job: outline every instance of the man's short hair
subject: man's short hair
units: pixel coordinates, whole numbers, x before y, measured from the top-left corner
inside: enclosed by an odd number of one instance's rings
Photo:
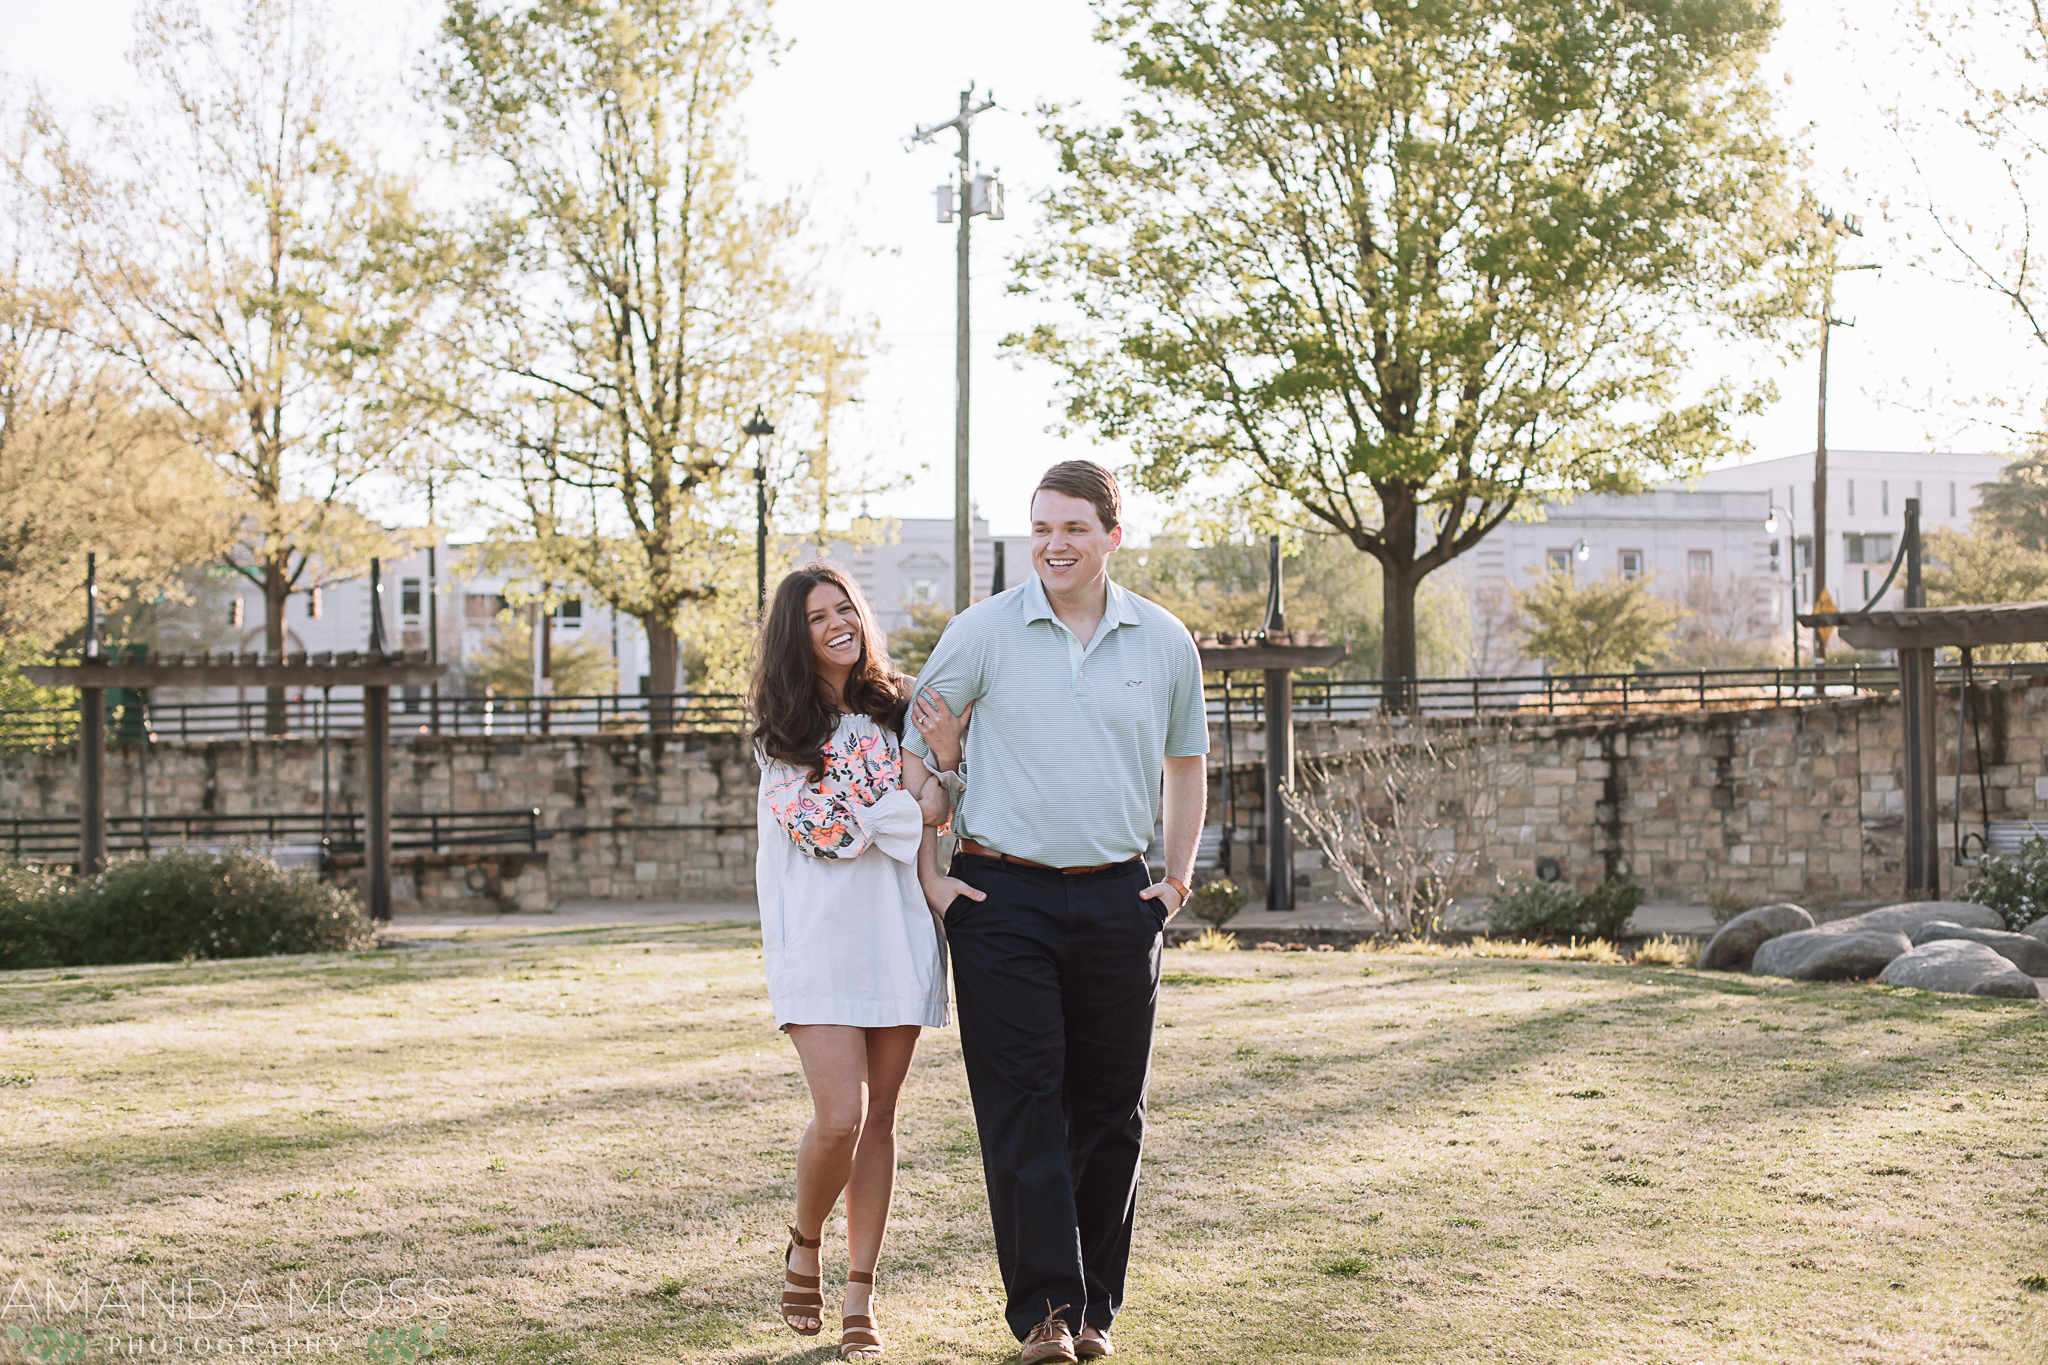
[[[1037,492],[1049,490],[1089,502],[1097,511],[1104,531],[1115,530],[1120,524],[1121,492],[1114,475],[1106,468],[1090,460],[1076,459],[1057,463],[1045,472],[1033,494],[1034,501]]]

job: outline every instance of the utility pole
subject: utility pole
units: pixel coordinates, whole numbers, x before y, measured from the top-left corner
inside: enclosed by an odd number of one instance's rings
[[[775,433],[775,427],[765,419],[762,409],[758,404],[753,416],[742,429],[743,435],[756,439],[757,459],[756,479],[757,491],[757,531],[756,542],[757,574],[757,622],[766,622],[766,578],[767,504],[765,439]]]
[[[1841,236],[1862,236],[1859,220],[1847,214],[1838,218],[1830,209],[1820,212],[1821,227],[1831,235],[1823,282],[1822,341],[1819,363],[1817,429],[1814,469],[1813,560],[1814,586],[1813,599],[1815,612],[1828,612],[1836,608],[1827,591],[1828,542],[1827,537],[1827,454],[1826,431],[1830,335],[1834,326],[1854,326],[1853,322],[1835,318],[1832,309],[1834,275],[1841,270],[1882,269],[1877,263],[1838,267],[1834,258]],[[1817,669],[1825,664],[1828,630],[1817,627],[1813,659]]]
[[[951,183],[934,189],[939,223],[958,221],[957,244],[954,602],[956,616],[972,604],[972,513],[969,476],[970,283],[970,229],[972,217],[983,213],[995,221],[1003,218],[1002,188],[993,176],[975,175],[970,157],[970,129],[973,119],[996,104],[990,97],[975,105],[971,86],[960,94],[959,111],[953,119],[929,127],[918,125],[912,140],[931,144],[936,134],[950,127],[958,132],[958,194]]]

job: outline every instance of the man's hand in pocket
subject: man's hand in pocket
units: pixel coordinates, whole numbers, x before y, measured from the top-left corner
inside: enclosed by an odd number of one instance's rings
[[[928,905],[933,912],[944,920],[948,909],[955,899],[962,896],[977,902],[987,899],[985,893],[952,876],[941,876],[923,880],[923,889]]]

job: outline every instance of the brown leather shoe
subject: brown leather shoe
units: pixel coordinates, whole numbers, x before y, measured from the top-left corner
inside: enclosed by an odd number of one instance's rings
[[[1058,1362],[1062,1365],[1069,1365],[1076,1360],[1073,1337],[1067,1323],[1056,1315],[1069,1309],[1070,1305],[1053,1308],[1048,1298],[1048,1314],[1045,1320],[1033,1328],[1024,1340],[1019,1356],[1020,1365],[1042,1365],[1046,1362]]]
[[[1074,1350],[1078,1359],[1085,1360],[1104,1358],[1114,1355],[1115,1351],[1109,1332],[1092,1324],[1085,1324],[1080,1335],[1075,1340]]]

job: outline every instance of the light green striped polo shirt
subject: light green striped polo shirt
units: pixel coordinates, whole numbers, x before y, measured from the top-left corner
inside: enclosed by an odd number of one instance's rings
[[[1159,819],[1164,758],[1203,755],[1209,750],[1199,654],[1185,626],[1167,610],[1110,582],[1104,619],[1085,648],[1056,616],[1035,573],[1022,584],[975,605],[948,624],[917,683],[940,694],[955,712],[974,704],[963,753],[967,790],[956,819],[962,834],[999,851],[1060,868],[1129,860],[1144,853]],[[904,747],[928,760],[930,750],[913,730]]]

